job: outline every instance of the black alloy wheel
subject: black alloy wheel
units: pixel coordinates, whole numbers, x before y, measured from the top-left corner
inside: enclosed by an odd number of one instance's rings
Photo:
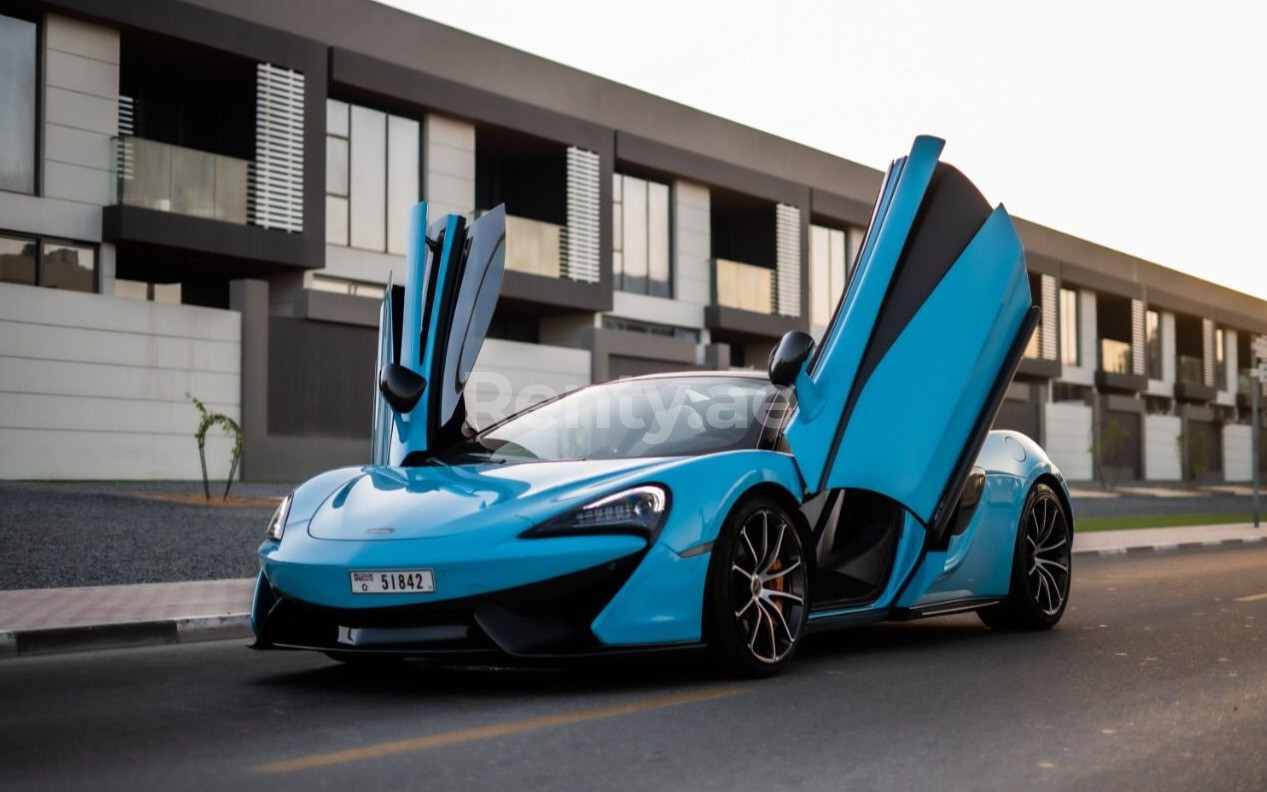
[[[784,668],[796,653],[803,636],[809,609],[809,566],[802,529],[780,504],[767,497],[756,497],[742,503],[730,514],[714,547],[708,585],[707,640],[712,654],[724,671],[741,676],[758,677],[774,675]]]
[[[1061,618],[1067,605],[1071,580],[1072,526],[1065,506],[1054,490],[1046,484],[1040,483],[1033,487],[1027,499],[1018,529],[1009,594],[1001,604],[978,611],[981,620],[993,630],[1043,630],[1052,628]]]

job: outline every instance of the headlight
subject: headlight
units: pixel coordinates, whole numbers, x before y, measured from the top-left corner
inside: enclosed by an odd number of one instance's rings
[[[266,533],[268,538],[275,541],[280,541],[283,535],[292,500],[292,495],[287,495],[282,501],[270,519]]]
[[[564,515],[532,528],[521,535],[525,537],[545,537],[578,534],[633,533],[651,537],[659,527],[667,508],[668,500],[666,489],[657,485],[643,485],[619,492],[602,498]]]

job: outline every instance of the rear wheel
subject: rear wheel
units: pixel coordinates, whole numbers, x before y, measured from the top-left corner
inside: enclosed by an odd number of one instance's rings
[[[1052,628],[1061,618],[1066,606],[1070,587],[1072,530],[1068,514],[1062,501],[1050,486],[1039,482],[1031,491],[1027,498],[1018,529],[1009,594],[1001,604],[978,611],[979,618],[990,628],[998,630],[1043,630]]]
[[[807,544],[798,525],[779,503],[768,497],[756,497],[741,504],[729,516],[714,547],[708,583],[707,639],[711,653],[724,671],[748,677],[770,676],[780,671],[794,657],[803,637],[809,607]]]

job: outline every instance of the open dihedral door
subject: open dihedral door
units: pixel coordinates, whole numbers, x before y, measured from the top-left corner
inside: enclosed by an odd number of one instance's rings
[[[427,203],[418,203],[411,212],[410,235],[403,286],[388,286],[381,309],[371,459],[372,464],[401,465],[411,454],[426,456],[459,441],[466,414],[462,395],[489,327],[501,286],[505,260],[505,210],[501,205],[469,224],[457,214],[440,219],[427,228]]]
[[[894,162],[886,177],[852,278],[821,343],[796,381],[799,406],[784,433],[810,491],[844,488],[873,491],[897,501],[928,527],[931,546],[945,540],[956,501],[1030,336],[1039,313],[1031,304],[1022,244],[1003,206],[992,209],[970,181],[954,168],[938,161],[944,141],[920,136],[908,156]]]

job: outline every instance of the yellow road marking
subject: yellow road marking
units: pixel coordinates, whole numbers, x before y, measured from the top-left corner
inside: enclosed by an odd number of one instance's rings
[[[259,765],[251,769],[257,773],[280,774],[384,757],[407,752],[417,751],[561,726],[579,722],[608,718],[726,697],[743,692],[743,687],[725,687],[698,691],[639,701],[609,707],[564,713],[411,739],[383,743]]]
[[[1267,593],[1258,594],[1237,598],[1234,601],[1241,602],[1251,602],[1263,600],[1267,600]]]

